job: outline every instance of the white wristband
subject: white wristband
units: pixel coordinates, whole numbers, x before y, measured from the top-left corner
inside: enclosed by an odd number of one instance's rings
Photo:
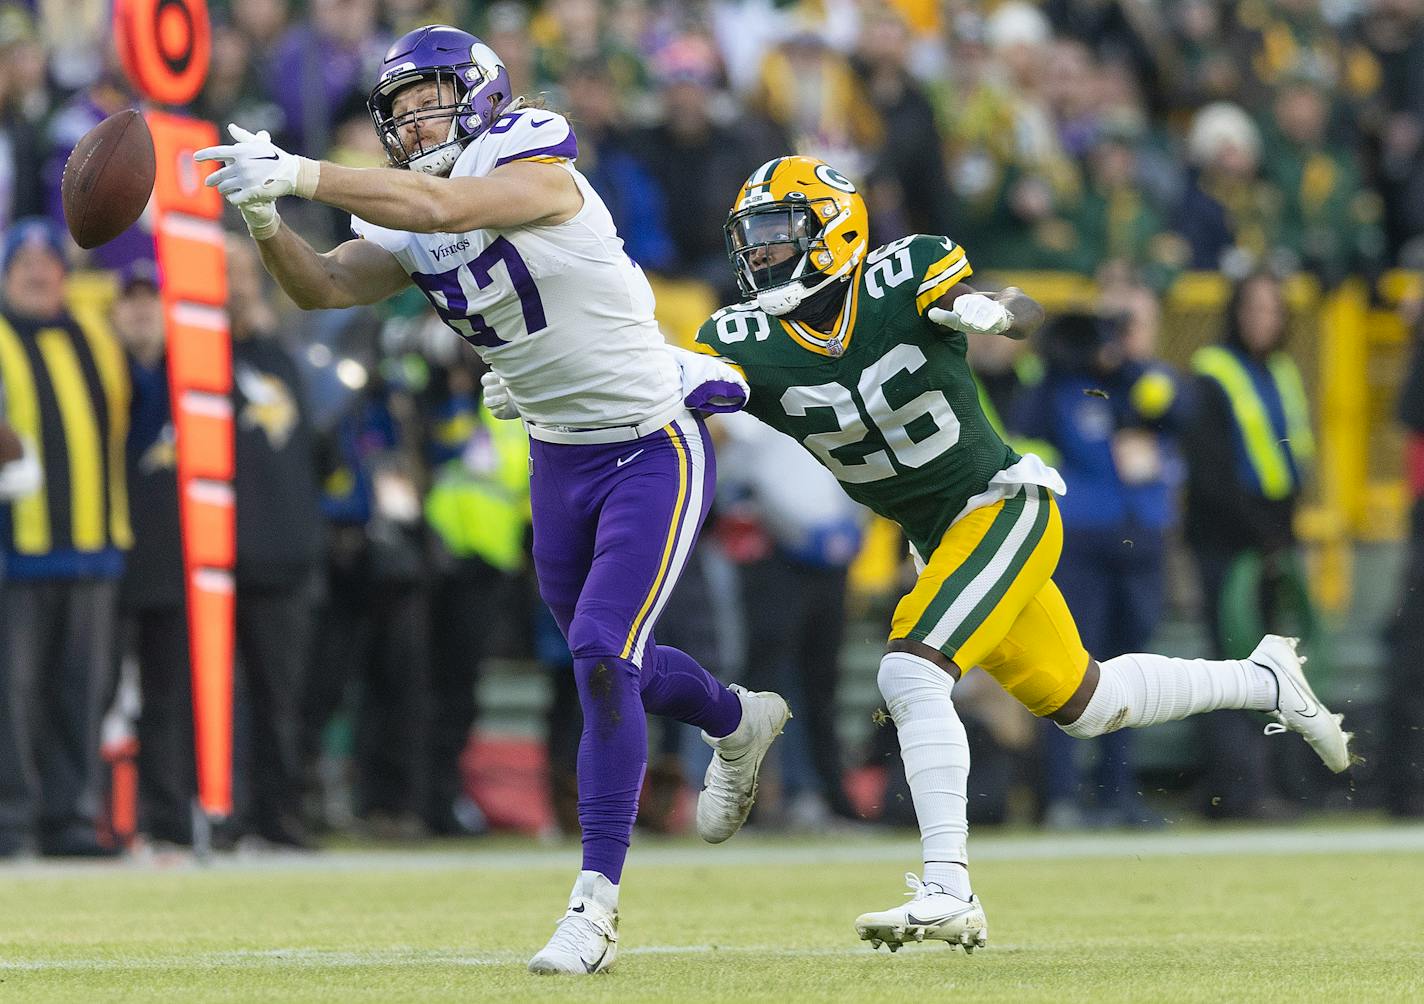
[[[250,234],[254,240],[263,241],[270,239],[277,232],[281,225],[281,219],[276,210],[274,201],[264,201],[249,204],[239,208]]]
[[[294,183],[293,194],[309,200],[314,198],[320,180],[320,162],[309,158],[299,157],[297,175]]]

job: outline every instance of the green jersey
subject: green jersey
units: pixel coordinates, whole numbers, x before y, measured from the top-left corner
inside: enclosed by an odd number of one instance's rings
[[[924,315],[939,297],[972,273],[964,251],[947,238],[916,234],[870,252],[854,277],[846,306],[830,335],[762,312],[753,304],[734,305],[718,311],[698,330],[698,345],[742,369],[752,390],[747,410],[765,423],[799,441],[835,475],[851,498],[899,524],[925,559],[972,498],[988,491],[990,479],[1021,459],[994,431],[980,404],[977,388],[966,360],[966,336],[929,321]]]

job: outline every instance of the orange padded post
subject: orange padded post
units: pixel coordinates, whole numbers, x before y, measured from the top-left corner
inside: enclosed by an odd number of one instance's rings
[[[235,511],[233,503],[233,429],[231,405],[231,347],[225,307],[227,292],[220,196],[201,184],[205,175],[191,159],[196,150],[219,142],[212,124],[150,110],[146,116],[154,140],[158,167],[155,188],[155,239],[167,325],[170,392],[175,429],[192,671],[199,802],[209,816],[226,817],[232,811],[232,716],[234,612]]]

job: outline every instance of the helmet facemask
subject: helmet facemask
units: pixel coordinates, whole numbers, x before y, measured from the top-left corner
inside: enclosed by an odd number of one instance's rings
[[[832,199],[797,200],[793,198],[749,207],[734,213],[727,222],[725,229],[728,250],[740,290],[747,300],[755,299],[760,308],[773,315],[784,315],[795,309],[807,297],[838,276],[820,271],[833,260],[825,240],[826,230],[838,220],[826,221],[826,208],[835,216],[835,203]]]
[[[510,103],[508,79],[502,64],[489,48],[481,44],[474,47],[469,61],[447,66],[397,68],[382,79],[370,96],[368,107],[375,127],[392,166],[434,175],[447,175],[468,141],[488,129]],[[404,128],[427,120],[448,120],[448,127],[439,141],[427,144],[416,137],[410,149],[402,134]],[[425,99],[396,116],[394,111],[397,94],[425,83],[434,84],[434,101]]]

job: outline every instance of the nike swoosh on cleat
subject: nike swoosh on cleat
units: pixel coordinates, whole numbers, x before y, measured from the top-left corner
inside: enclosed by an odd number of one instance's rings
[[[604,950],[597,959],[591,962],[585,959],[580,956],[580,961],[587,973],[592,974],[596,972],[598,967],[606,956],[609,948],[605,946]]]
[[[585,910],[585,904],[581,903],[575,907],[570,907],[570,912],[575,913],[583,913]]]
[[[907,912],[906,917],[907,924],[914,926],[933,926],[944,923],[963,915],[963,911],[958,911],[935,918],[929,919],[921,919],[916,917],[912,914]]]
[[[1276,674],[1272,668],[1254,659],[1250,662],[1278,677],[1278,689],[1283,692],[1278,693],[1278,704],[1284,704],[1284,696],[1282,683],[1288,682],[1297,699],[1301,702],[1301,706],[1292,713],[1307,717],[1314,717],[1319,711],[1318,703],[1310,699],[1287,673]],[[1284,707],[1278,710],[1284,711]]]

